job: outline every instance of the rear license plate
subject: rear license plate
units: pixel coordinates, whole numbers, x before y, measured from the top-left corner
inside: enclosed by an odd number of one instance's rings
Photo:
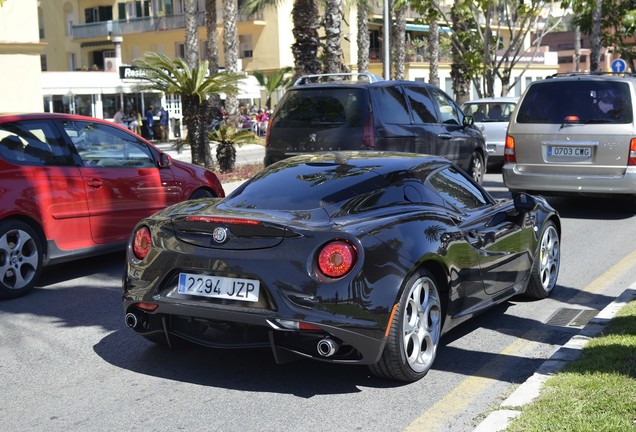
[[[183,294],[212,298],[217,298],[253,302],[257,302],[259,296],[260,282],[256,280],[215,276],[196,274],[180,273],[178,283],[178,293]]]
[[[548,157],[561,157],[570,158],[587,159],[591,158],[592,154],[591,148],[587,147],[556,146],[549,146],[548,149]]]

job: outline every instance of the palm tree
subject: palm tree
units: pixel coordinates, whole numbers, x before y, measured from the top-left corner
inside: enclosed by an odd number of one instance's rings
[[[206,129],[208,116],[208,97],[213,94],[223,93],[236,95],[238,91],[238,82],[243,76],[226,72],[208,75],[208,61],[200,62],[198,66],[191,69],[184,59],[178,58],[172,59],[160,53],[148,52],[143,58],[135,61],[135,65],[145,73],[146,82],[136,87],[140,90],[156,90],[166,94],[179,95],[182,101],[183,109],[183,121],[188,131],[188,139],[192,153],[192,163],[211,169],[214,165],[207,137]]]
[[[395,21],[393,25],[392,37],[395,42],[393,46],[394,58],[394,65],[393,78],[397,80],[405,79],[405,59],[406,55],[405,51],[406,33],[406,16],[408,5],[404,0],[394,0],[393,5],[395,17]]]
[[[357,5],[357,47],[358,51],[357,55],[358,59],[357,64],[358,72],[368,72],[369,66],[370,42],[370,38],[368,26],[370,5],[368,0],[358,0]]]
[[[288,74],[293,71],[293,67],[286,67],[281,69],[275,70],[269,73],[265,73],[261,71],[254,71],[253,74],[260,86],[262,86],[267,94],[266,103],[266,107],[273,108],[271,104],[271,95],[278,89],[287,87],[291,82],[291,78]]]
[[[343,56],[341,40],[342,32],[342,0],[326,0],[325,5],[325,11],[323,20],[323,24],[325,32],[324,55],[324,73],[336,73],[343,72],[343,64],[342,60]]]
[[[185,59],[190,68],[195,68],[199,61],[198,52],[198,37],[197,14],[197,0],[185,0],[184,5],[185,33]]]
[[[209,132],[209,139],[218,143],[216,152],[216,156],[219,166],[219,170],[223,173],[233,171],[236,159],[236,151],[235,144],[240,146],[243,144],[256,142],[256,135],[250,130],[243,129],[239,130],[227,125],[222,125],[216,130]]]
[[[295,41],[292,45],[292,53],[294,57],[294,68],[295,72],[294,79],[302,75],[311,74],[316,74],[321,72],[321,65],[318,59],[318,53],[321,46],[318,30],[319,13],[318,4],[318,0],[294,0],[294,4],[292,9],[293,33]],[[282,0],[245,0],[242,6],[244,13],[251,14],[270,6],[275,8]]]
[[[207,37],[207,42],[206,51],[210,75],[218,73],[219,66],[218,61],[218,35],[216,27],[217,23],[216,0],[206,0],[205,7],[205,17]]]
[[[223,41],[225,61],[225,70],[231,73],[239,73],[238,66],[239,42],[237,26],[238,16],[238,7],[237,0],[223,0],[223,14],[224,24]],[[226,103],[225,107],[229,116],[230,122],[238,126],[238,120],[239,116],[238,109],[238,100],[236,94],[233,95],[229,94],[226,97]]]

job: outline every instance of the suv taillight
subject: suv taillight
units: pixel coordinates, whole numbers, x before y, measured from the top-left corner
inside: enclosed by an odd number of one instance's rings
[[[367,149],[371,150],[375,150],[375,134],[374,127],[373,114],[370,112],[364,124],[363,135],[363,144]]]
[[[504,161],[507,162],[512,163],[516,163],[515,145],[515,141],[513,137],[507,134],[505,142],[504,155]]]
[[[636,165],[636,138],[632,138],[630,141],[630,146],[628,160],[628,165]]]

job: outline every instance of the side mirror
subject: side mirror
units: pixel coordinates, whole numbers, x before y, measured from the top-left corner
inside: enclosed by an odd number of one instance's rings
[[[526,193],[516,193],[513,198],[514,206],[517,211],[522,212],[527,212],[534,211],[537,206],[537,202],[535,198],[531,195]]]
[[[161,168],[167,167],[171,165],[172,163],[172,157],[168,154],[161,152],[159,154],[158,162],[158,166]]]
[[[474,117],[469,115],[465,115],[463,119],[463,126],[466,127],[472,126],[474,123]]]

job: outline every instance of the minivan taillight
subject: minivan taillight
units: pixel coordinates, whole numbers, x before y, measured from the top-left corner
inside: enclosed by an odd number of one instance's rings
[[[370,112],[364,124],[363,135],[363,144],[367,149],[371,150],[375,150],[375,134],[374,127],[373,114]]]
[[[628,165],[636,165],[636,138],[632,138],[630,141],[630,147],[628,161]]]
[[[514,138],[512,136],[508,135],[507,134],[505,142],[504,155],[504,161],[507,162],[512,163],[516,163],[515,142]]]

